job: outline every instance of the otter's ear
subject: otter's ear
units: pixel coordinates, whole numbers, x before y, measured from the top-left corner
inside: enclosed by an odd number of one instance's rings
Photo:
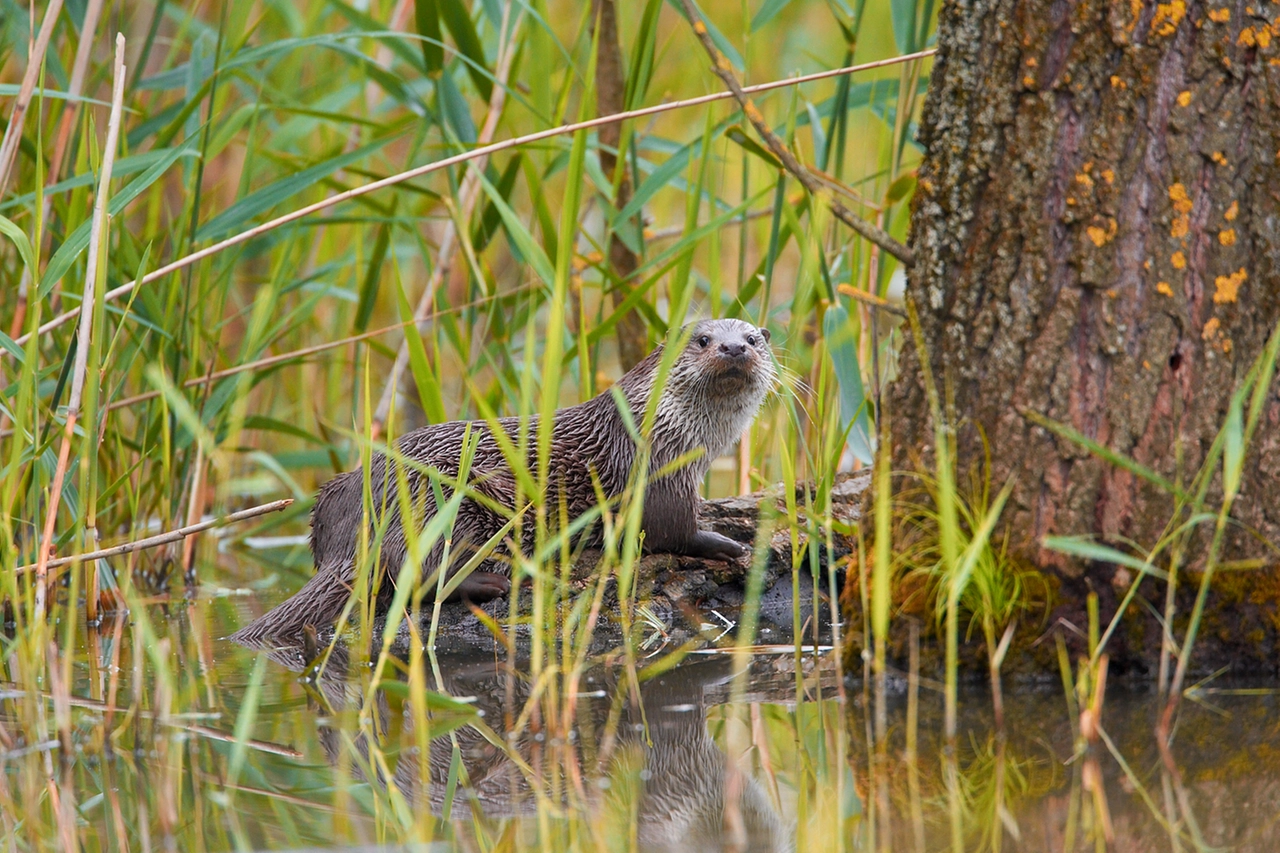
[[[764,338],[766,342],[771,341],[771,335],[770,331],[766,328],[761,328],[760,331]]]

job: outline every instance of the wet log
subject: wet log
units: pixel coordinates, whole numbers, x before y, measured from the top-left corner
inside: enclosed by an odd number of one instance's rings
[[[765,549],[762,561],[760,625],[757,640],[768,643],[791,641],[794,618],[792,573],[793,561],[801,580],[801,621],[808,637],[824,637],[832,617],[826,567],[834,564],[841,578],[853,545],[847,533],[859,517],[870,477],[866,473],[840,476],[831,490],[831,535],[818,523],[811,524],[801,509],[794,541],[782,484],[749,495],[704,501],[700,511],[700,525],[747,545]],[[668,554],[647,554],[637,562],[635,600],[644,605],[652,646],[677,644],[706,635],[732,637],[738,611],[743,606],[753,559],[734,563]],[[509,599],[499,598],[477,606],[463,600],[442,603],[437,633],[441,650],[494,649],[497,641],[487,624],[516,622],[516,638],[529,634],[527,591],[520,609],[526,623],[508,619]],[[615,577],[609,577],[592,646],[599,650],[622,643]],[[576,556],[570,574],[571,595],[593,594],[602,556],[599,551],[585,550]],[[234,636],[237,641],[258,643],[279,634],[262,618]],[[287,612],[287,604],[269,614],[272,620],[288,625],[313,624],[304,613]],[[809,484],[797,486],[797,506],[805,507]],[[814,571],[820,578],[817,597],[820,604],[814,625]],[[814,549],[809,548],[810,530],[817,530],[823,538]],[[329,625],[315,625],[322,642]],[[297,637],[280,637],[287,642],[299,642]]]

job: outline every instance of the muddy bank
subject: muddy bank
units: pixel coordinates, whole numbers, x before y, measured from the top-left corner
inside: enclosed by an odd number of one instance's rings
[[[1213,578],[1188,671],[1194,678],[1216,673],[1238,678],[1269,681],[1280,678],[1280,565],[1218,571]],[[1036,603],[1022,613],[1001,672],[1011,680],[1059,682],[1057,639],[1060,635],[1073,661],[1087,653],[1089,628],[1088,600],[1091,593],[1097,595],[1099,634],[1105,634],[1135,579],[1135,571],[1096,561],[1072,578],[1051,570],[1034,573]],[[1166,581],[1149,576],[1140,579],[1136,593],[1120,617],[1104,648],[1110,659],[1109,676],[1141,683],[1158,677],[1167,591]],[[908,665],[912,622],[920,636],[921,673],[939,679],[944,675],[944,634],[924,582],[907,580],[898,584],[890,638],[890,665],[905,671]],[[987,650],[979,623],[962,610],[960,669],[974,680],[986,680],[988,671]],[[1177,579],[1171,628],[1178,644],[1185,638],[1203,573],[1184,570]],[[864,633],[854,574],[842,594],[850,665],[860,666]]]

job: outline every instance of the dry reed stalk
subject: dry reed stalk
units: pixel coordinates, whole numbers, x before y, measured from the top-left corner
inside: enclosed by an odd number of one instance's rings
[[[34,620],[39,624],[43,621],[46,608],[46,579],[51,553],[54,530],[76,422],[79,416],[85,381],[102,242],[107,232],[107,200],[121,121],[125,74],[124,58],[125,40],[124,35],[117,33],[111,109],[91,230],[82,303],[88,309],[81,312],[77,349],[67,413],[57,465],[50,489],[49,503],[35,568],[36,579]]]
[[[386,28],[397,33],[406,27],[410,13],[414,10],[414,0],[397,0]],[[365,89],[366,115],[371,115],[385,98],[384,89],[371,79],[366,82]],[[384,69],[390,70],[395,54],[386,40],[380,40],[375,56],[375,62]],[[358,139],[359,125],[353,125],[348,143],[352,151]]]
[[[206,463],[203,442],[197,442],[196,458],[192,469],[191,484],[186,522],[187,528],[197,523],[204,511],[204,487]],[[196,541],[194,537],[184,537],[183,542],[182,566],[185,583],[189,592],[194,585],[195,545]]]
[[[841,284],[836,287],[839,293],[849,296],[857,301],[885,311],[898,317],[906,318],[906,311],[892,302],[873,294],[846,284]]]
[[[29,54],[27,67],[3,139],[0,143],[0,197],[4,196],[21,141],[26,113],[30,105],[39,76],[43,67],[45,54],[63,4],[62,0],[52,0],[47,8],[37,37]]]
[[[178,259],[130,283],[122,285],[106,293],[103,301],[112,301],[142,285],[148,284],[215,254],[325,209],[394,185],[472,160],[540,141],[598,127],[607,124],[732,99],[736,93],[729,91],[700,96],[563,125],[494,143],[392,175],[342,192],[275,218]],[[910,54],[741,88],[743,94],[753,94],[920,59],[934,55],[936,48]],[[35,334],[44,334],[74,319],[81,310],[75,307],[41,325]],[[29,333],[14,340],[20,347],[30,338]]]
[[[222,517],[205,521],[174,530],[104,549],[82,554],[48,560],[45,565],[46,569],[56,568],[74,563],[110,557],[148,549],[180,540],[197,533],[213,528],[227,525],[284,509],[293,503],[293,499],[281,499],[233,513]],[[20,574],[36,569],[39,564],[28,564],[14,570]]]
[[[57,646],[51,640],[46,647],[46,670],[54,710],[62,781],[60,785],[55,774],[49,773],[47,784],[52,798],[56,803],[56,822],[64,851],[77,849],[75,794],[73,770],[75,752],[71,731],[70,696],[67,674],[63,671]],[[46,768],[51,769],[48,752],[46,754]]]
[[[459,206],[458,215],[448,219],[442,236],[433,271],[414,311],[414,319],[419,325],[425,322],[434,302],[437,291],[451,268],[458,241],[457,223],[470,221],[480,194],[480,177],[487,166],[487,155],[476,159],[474,166],[464,177],[458,194]],[[505,106],[508,79],[516,51],[514,47],[515,37],[524,15],[521,11],[512,27],[508,39],[500,48],[495,77],[485,121],[477,138],[482,150],[492,139]],[[405,339],[400,345],[390,373],[386,379],[373,419],[372,435],[375,440],[381,435],[390,412],[393,399],[409,360],[408,344]],[[507,31],[505,11],[501,31]]]
[[[865,239],[896,257],[909,268],[914,262],[914,254],[881,228],[857,216],[825,192],[824,183],[800,162],[773,131],[732,72],[732,66],[715,45],[699,12],[690,0],[680,0],[681,6],[695,34],[712,61],[713,69],[729,89],[768,148],[812,195],[822,198],[835,217]]]
[[[86,9],[79,42],[67,91],[69,98],[64,101],[53,155],[46,180],[46,188],[54,186],[60,178],[62,163],[78,109],[75,99],[81,94],[98,22],[104,0],[89,0]],[[24,269],[19,285],[16,308],[11,325],[10,338],[20,335],[25,321],[32,270]],[[42,210],[41,223],[47,223],[51,208],[51,198],[46,195]],[[0,430],[7,426],[5,418],[0,415]],[[0,187],[0,197],[4,188]]]
[[[89,574],[89,583],[86,591],[85,606],[86,621],[89,626],[98,624],[99,615],[98,611],[100,591],[100,579],[97,561],[93,561]],[[94,545],[100,544],[96,524],[87,531],[92,537]]]

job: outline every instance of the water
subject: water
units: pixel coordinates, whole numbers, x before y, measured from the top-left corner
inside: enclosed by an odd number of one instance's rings
[[[528,657],[466,652],[423,656],[407,642],[376,684],[369,666],[338,646],[322,670],[304,663],[313,652],[304,637],[259,651],[220,640],[285,593],[268,588],[257,602],[242,593],[152,603],[129,619],[77,630],[68,705],[53,701],[57,685],[13,684],[18,664],[9,657],[0,718],[13,744],[3,757],[4,850],[47,848],[212,850],[323,847],[431,842],[451,850],[785,850],[950,849],[950,795],[960,804],[965,849],[1154,851],[1220,848],[1261,852],[1280,849],[1276,794],[1280,792],[1280,698],[1216,682],[1182,704],[1170,770],[1153,738],[1157,697],[1144,687],[1109,688],[1101,721],[1115,753],[1102,740],[1080,754],[1064,691],[1050,684],[1006,685],[1007,731],[994,731],[988,692],[978,683],[962,691],[959,745],[951,754],[942,737],[942,698],[927,681],[918,691],[917,759],[909,757],[909,689],[906,679],[892,680],[887,700],[889,742],[879,753],[872,742],[871,698],[859,681],[839,681],[831,654],[755,653],[737,681],[732,656],[693,654],[665,673],[651,669],[669,650],[630,662],[618,654],[583,669],[577,682],[528,676]],[[431,687],[454,698],[423,701]]]

